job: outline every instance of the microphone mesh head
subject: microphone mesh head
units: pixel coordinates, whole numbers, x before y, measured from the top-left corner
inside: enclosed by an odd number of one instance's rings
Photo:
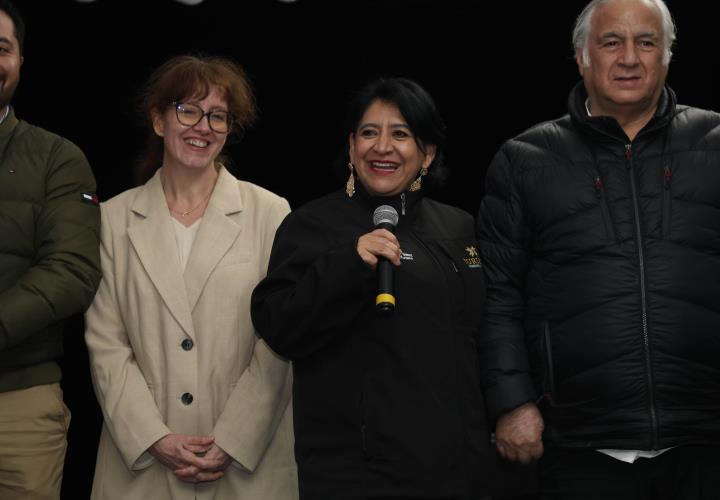
[[[387,205],[383,205],[376,208],[373,214],[373,220],[374,226],[378,226],[382,223],[387,223],[394,227],[396,226],[399,220],[398,214],[395,208],[391,206]]]

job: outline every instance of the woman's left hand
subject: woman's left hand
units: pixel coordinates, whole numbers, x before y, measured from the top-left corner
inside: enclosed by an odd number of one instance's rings
[[[202,468],[193,465],[174,471],[177,478],[182,481],[192,483],[214,481],[222,477],[224,472],[234,459],[217,445],[213,443],[206,453],[200,459],[203,464]]]

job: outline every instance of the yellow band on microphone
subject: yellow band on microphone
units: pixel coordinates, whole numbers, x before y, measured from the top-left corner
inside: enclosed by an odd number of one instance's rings
[[[394,307],[395,303],[395,298],[393,295],[385,293],[381,293],[383,294],[378,294],[376,297],[376,305],[378,305],[384,303],[389,303],[393,305]]]

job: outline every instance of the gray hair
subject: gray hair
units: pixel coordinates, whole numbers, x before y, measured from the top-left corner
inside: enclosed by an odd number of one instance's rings
[[[590,24],[593,16],[598,6],[609,2],[611,0],[593,0],[587,4],[577,18],[573,29],[572,38],[573,46],[576,51],[581,51],[581,62],[586,67],[590,66],[588,44],[588,40],[590,33]],[[671,60],[672,52],[672,46],[676,38],[676,27],[674,21],[668,8],[663,0],[645,0],[658,8],[660,13],[663,35],[663,63],[666,67]]]

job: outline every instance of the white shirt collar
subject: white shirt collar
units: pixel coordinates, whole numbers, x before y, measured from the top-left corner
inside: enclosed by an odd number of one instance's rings
[[[8,104],[5,108],[0,119],[0,125],[4,122],[7,117],[8,117],[10,109],[10,105]]]

